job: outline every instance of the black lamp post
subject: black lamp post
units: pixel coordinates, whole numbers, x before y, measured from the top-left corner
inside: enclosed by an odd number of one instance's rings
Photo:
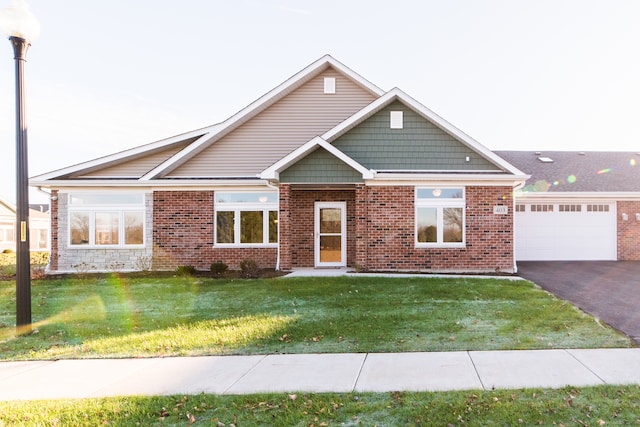
[[[30,260],[29,245],[29,205],[28,194],[29,190],[28,175],[27,132],[24,87],[24,64],[26,60],[26,52],[32,41],[39,35],[40,27],[38,21],[29,10],[25,0],[12,0],[12,5],[0,11],[0,27],[8,36],[14,51],[16,88],[16,225],[17,230],[16,265],[16,327],[19,334],[30,332],[32,323],[31,308]]]

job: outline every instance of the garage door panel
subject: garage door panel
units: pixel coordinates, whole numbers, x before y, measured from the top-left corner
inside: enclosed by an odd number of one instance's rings
[[[531,206],[527,204],[524,212],[517,212],[515,217],[516,253],[517,260],[613,260],[617,259],[616,246],[616,237],[615,208],[614,204],[608,204],[608,211],[591,212],[586,210],[586,204],[581,205],[581,210],[577,212],[560,212],[556,203],[552,211],[538,212],[531,210]]]

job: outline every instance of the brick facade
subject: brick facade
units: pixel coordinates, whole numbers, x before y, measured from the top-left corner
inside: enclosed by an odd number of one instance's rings
[[[466,213],[465,224],[466,244],[464,248],[417,248],[415,244],[415,217],[414,186],[395,186],[379,187],[358,187],[358,204],[357,215],[360,223],[364,217],[366,226],[359,228],[359,234],[356,238],[357,253],[356,262],[360,269],[367,271],[445,271],[512,272],[514,263],[513,244],[513,227],[512,192],[510,187],[466,187]],[[504,215],[493,214],[494,205],[505,205],[509,207],[509,213]]]
[[[280,237],[280,269],[285,270],[314,267],[314,227],[316,202],[345,202],[347,211],[347,265],[362,271],[424,271],[513,272],[513,203],[511,187],[496,187],[468,186],[465,190],[465,246],[461,248],[425,248],[415,246],[415,190],[413,186],[369,186],[358,184],[347,190],[303,190],[283,183],[280,187],[279,217]],[[73,271],[78,264],[92,265],[97,270],[111,270],[115,264],[123,264],[125,269],[135,269],[135,257],[152,256],[154,270],[171,270],[181,265],[192,265],[201,270],[207,270],[212,262],[223,261],[232,269],[238,269],[241,261],[247,259],[255,260],[262,268],[275,268],[278,260],[278,249],[273,247],[251,247],[218,248],[214,247],[214,191],[157,191],[146,194],[147,226],[146,248],[140,249],[68,248],[68,194],[53,190],[51,206],[51,253],[49,271]],[[616,211],[628,213],[629,221],[617,220],[618,260],[640,260],[640,221],[636,221],[635,214],[640,212],[640,201],[618,201]],[[493,209],[497,205],[508,206],[508,214],[494,214]]]
[[[636,221],[636,213],[640,213],[640,201],[617,201],[617,208],[618,215],[617,222],[617,234],[618,238],[617,245],[617,260],[640,260],[640,221]],[[628,221],[623,221],[621,218],[622,213],[627,213],[628,217]]]
[[[413,186],[367,186],[360,184],[352,190],[321,191],[293,190],[287,185],[282,185],[280,191],[282,257],[281,266],[284,270],[314,266],[314,207],[316,202],[347,202],[347,265],[363,271],[450,271],[513,272],[513,226],[512,195],[510,187],[466,187],[466,244],[464,248],[415,248],[415,207]],[[494,205],[507,205],[509,214],[499,215],[493,213]]]
[[[202,270],[208,270],[213,262],[221,261],[227,264],[230,269],[239,269],[239,265],[242,260],[255,260],[261,268],[275,268],[277,253],[277,248],[214,248],[214,191],[155,191],[153,195],[154,199],[153,222],[153,268],[157,270],[171,270],[182,265],[190,265]]]
[[[315,209],[316,202],[346,202],[347,234],[347,265],[352,266],[355,261],[355,240],[348,236],[354,236],[356,231],[355,210],[355,190],[292,190],[288,184],[282,184],[280,190],[280,231],[281,251],[281,268],[286,271],[294,268],[315,267],[314,248],[315,237],[314,233]]]

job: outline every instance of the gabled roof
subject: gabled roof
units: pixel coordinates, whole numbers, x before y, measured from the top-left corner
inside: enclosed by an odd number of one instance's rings
[[[598,193],[640,192],[640,152],[611,152],[589,151],[584,152],[570,151],[495,151],[496,154],[531,175],[522,191],[526,193],[561,193],[565,192]]]
[[[317,137],[297,149],[264,171],[260,175],[260,179],[271,180],[279,180],[279,173],[286,169],[318,148],[322,148],[358,172],[362,174],[363,179],[370,179],[374,177],[374,172],[366,168],[330,144],[321,137]]]
[[[377,99],[361,110],[319,137],[315,138],[263,171],[260,175],[261,179],[278,179],[278,174],[307,155],[318,146],[321,146],[343,161],[362,173],[364,179],[372,179],[378,171],[370,170],[331,144],[349,131],[365,121],[379,111],[396,101],[400,101],[445,132],[494,164],[504,173],[511,174],[522,178],[526,175],[521,171],[445,120],[398,88],[394,88]],[[394,172],[386,170],[381,172]],[[411,172],[405,170],[401,172]]]
[[[330,67],[346,76],[366,91],[375,96],[381,96],[384,91],[329,55],[325,55],[285,81],[223,122],[197,130],[114,154],[34,177],[32,182],[43,185],[44,181],[58,179],[115,165],[121,162],[133,160],[140,156],[164,149],[168,149],[172,144],[179,144],[191,138],[195,138],[190,144],[143,175],[139,180],[146,181],[161,178],[170,171],[175,169],[224,136],[228,134],[301,86]]]
[[[127,150],[71,166],[62,169],[56,170],[31,178],[32,181],[39,182],[43,182],[49,180],[63,178],[82,172],[89,172],[100,168],[104,168],[126,161],[133,160],[142,156],[148,155],[154,152],[167,149],[174,145],[178,145],[193,139],[198,140],[215,131],[221,125],[218,124],[171,137]]]

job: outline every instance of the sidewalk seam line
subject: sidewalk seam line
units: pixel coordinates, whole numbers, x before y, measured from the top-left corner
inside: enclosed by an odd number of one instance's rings
[[[584,367],[603,383],[603,386],[609,384],[594,371],[584,363],[575,355],[570,351],[572,349],[565,349],[563,350],[567,353],[575,360],[581,365]]]
[[[355,392],[363,369],[366,362],[368,358],[369,354],[370,353],[365,353],[365,356],[358,371],[352,390],[352,392]]]
[[[243,374],[236,380],[226,388],[222,391],[221,395],[226,395],[230,389],[238,383],[257,367],[257,366],[265,360],[269,355],[267,355],[269,354],[265,355],[252,366]]]
[[[473,358],[471,355],[471,351],[469,351],[467,350],[466,352],[471,362],[477,377],[481,385],[483,390],[487,390],[487,389],[478,371],[477,367]]]

